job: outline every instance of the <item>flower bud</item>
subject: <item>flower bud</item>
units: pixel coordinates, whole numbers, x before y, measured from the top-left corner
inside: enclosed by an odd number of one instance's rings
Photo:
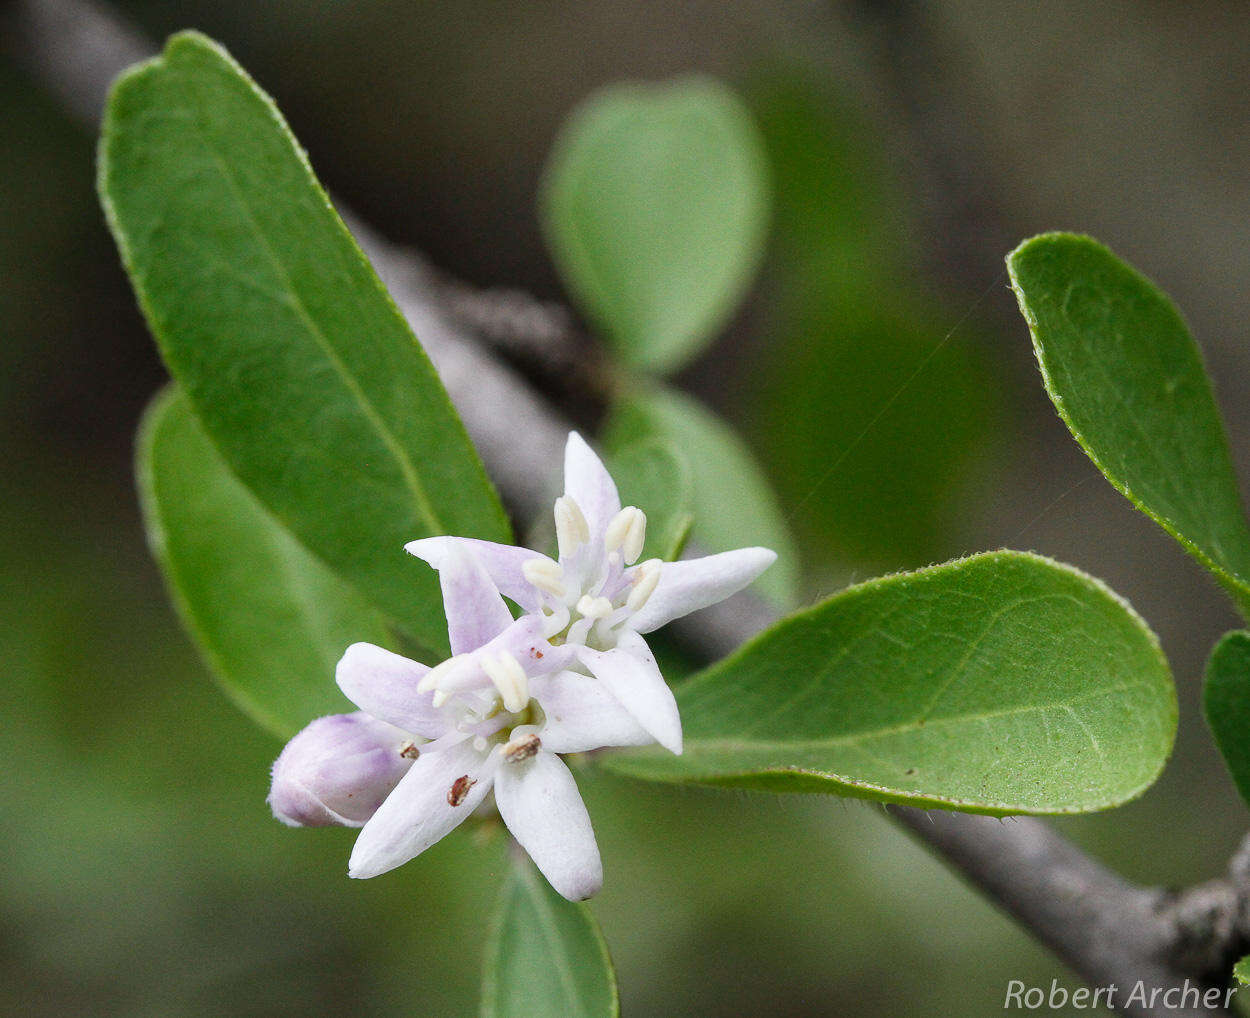
[[[288,743],[273,766],[271,790],[268,799],[275,817],[290,826],[321,826],[338,825],[359,827],[369,820],[410,767],[419,750],[404,732],[363,712],[322,717],[312,722]]]

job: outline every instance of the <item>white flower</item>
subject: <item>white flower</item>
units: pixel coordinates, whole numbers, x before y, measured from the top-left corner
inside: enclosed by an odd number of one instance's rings
[[[544,621],[544,635],[562,649],[571,648],[576,664],[595,677],[653,739],[676,754],[682,751],[681,723],[675,700],[642,636],[681,616],[718,602],[746,587],[776,559],[775,552],[761,547],[745,548],[692,560],[669,562],[652,559],[636,564],[645,542],[646,516],[638,507],[621,507],[617,488],[601,461],[577,433],[570,433],[565,454],[565,492],[554,505],[559,561],[528,549],[457,537],[428,538],[409,543],[407,550],[443,573],[467,550],[481,563],[500,592],[527,612]]]
[[[548,619],[533,613],[515,621],[487,572],[474,556],[450,551],[440,572],[453,657],[434,669],[367,643],[350,646],[337,667],[337,683],[363,713],[317,719],[289,743],[274,767],[270,803],[280,820],[299,825],[335,823],[363,827],[350,857],[349,875],[365,878],[381,874],[413,858],[459,825],[493,791],[502,820],[558,892],[573,901],[594,895],[602,884],[602,867],[590,821],[571,774],[558,754],[652,742],[651,738],[593,678],[567,670],[574,648],[554,646],[544,637]]]

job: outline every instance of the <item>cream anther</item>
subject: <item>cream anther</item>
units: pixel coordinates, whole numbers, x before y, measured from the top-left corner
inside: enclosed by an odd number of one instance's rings
[[[535,587],[558,598],[563,598],[566,593],[566,588],[563,582],[563,571],[560,565],[545,558],[536,558],[525,561],[522,565],[522,572],[526,580]]]
[[[609,599],[601,596],[593,597],[589,595],[583,595],[577,603],[576,609],[583,617],[593,619],[605,618],[612,612],[614,607]]]
[[[527,674],[515,657],[506,650],[494,656],[483,654],[481,662],[483,669],[499,692],[506,710],[513,713],[521,711],[529,701]]]
[[[555,503],[554,510],[559,554],[562,559],[572,555],[582,545],[588,542],[590,537],[589,528],[583,512],[574,499],[568,496],[560,496]]]
[[[646,526],[646,515],[636,507],[630,506],[623,509],[615,515],[609,524],[605,534],[605,548],[609,553],[619,549],[626,564],[633,564],[641,554],[645,540]]]
[[[627,609],[631,612],[637,612],[643,607],[657,587],[661,574],[661,559],[650,559],[638,566],[633,577],[633,587],[626,602]]]
[[[440,683],[452,672],[458,669],[463,662],[463,656],[454,656],[444,661],[432,668],[422,677],[417,686],[417,692],[427,692],[438,687]]]

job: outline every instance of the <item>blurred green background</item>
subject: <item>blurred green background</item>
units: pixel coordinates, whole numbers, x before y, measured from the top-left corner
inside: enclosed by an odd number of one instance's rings
[[[804,550],[810,598],[873,574],[1003,545],[1040,550],[1105,578],[1159,631],[1181,688],[1181,731],[1174,763],[1143,800],[1106,815],[1062,821],[1063,830],[1138,881],[1174,885],[1218,875],[1247,822],[1196,709],[1204,655],[1236,619],[1200,569],[1114,493],[1081,455],[1046,402],[1000,266],[1018,239],[1051,227],[1090,231],[1159,281],[1187,312],[1224,400],[1239,471],[1250,470],[1250,351],[1244,339],[1250,220],[1244,97],[1250,78],[1250,19],[1225,4],[762,3],[435,3],[217,0],[119,5],[151,38],[195,26],[222,40],[281,105],[326,184],[391,239],[413,244],[463,280],[561,297],[533,212],[540,169],[560,121],[593,88],[612,81],[710,71],[735,85],[753,108],[767,143],[776,196],[771,250],[755,291],[724,337],[680,381],[739,426],[774,482]],[[0,208],[0,386],[3,714],[5,864],[0,869],[0,1011],[33,1015],[471,1014],[475,1009],[481,946],[504,857],[499,831],[459,832],[401,871],[365,883],[345,878],[351,831],[290,831],[273,821],[263,800],[278,743],[238,713],[214,687],[174,618],[141,535],[130,463],[136,418],[163,378],[92,194],[94,138],[33,82],[11,50],[0,64]],[[1061,965],[914,844],[873,806],[838,800],[652,787],[579,771],[606,863],[607,886],[593,906],[615,955],[626,1015],[987,1015],[999,1013],[1007,980],[1071,980]]]

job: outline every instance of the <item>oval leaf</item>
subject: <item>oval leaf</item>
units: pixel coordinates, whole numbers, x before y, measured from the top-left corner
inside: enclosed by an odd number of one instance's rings
[[[1197,345],[1170,299],[1150,281],[1091,238],[1067,234],[1046,234],[1025,242],[1008,256],[1008,267],[1019,304],[1030,329],[1046,388],[1067,427],[1109,481],[1204,564],[1231,592],[1244,613],[1250,613],[1250,539],[1222,421]]]
[[[146,413],[139,435],[137,472],[147,536],[181,617],[220,684],[246,712],[278,735],[288,737],[317,716],[353,709],[334,683],[334,669],[345,648],[355,641],[389,642],[382,618],[354,588],[334,574],[270,516],[225,466],[180,393],[172,389],[157,398]]]
[[[421,536],[456,534],[507,542],[510,534],[501,506],[429,361],[331,205],[274,105],[220,47],[200,35],[185,33],[172,38],[161,57],[138,66],[119,79],[108,104],[100,153],[100,189],[108,217],[147,319],[170,369],[231,469],[298,538],[432,649],[446,650],[446,635],[434,573],[403,552],[403,544]]]
[[[680,450],[689,464],[694,482],[692,507],[695,521],[690,535],[705,552],[721,552],[747,546],[763,545],[777,552],[778,559],[751,588],[780,608],[795,604],[799,572],[797,551],[788,525],[770,485],[750,450],[727,424],[692,399],[674,390],[656,386],[636,389],[614,406],[605,425],[604,441],[612,449],[650,437],[662,440]]]
[[[650,750],[604,758],[611,767],[641,778],[757,787],[776,791],[818,791],[995,815],[1076,813],[1115,806],[1141,793],[1158,775],[1171,749],[1177,722],[1176,692],[1156,638],[1131,608],[1098,582],[1068,567],[1031,554],[1003,551],[860,584],[784,621],[675,690],[686,735],[681,757]]]
[[[1203,694],[1204,711],[1216,743],[1243,799],[1250,804],[1250,632],[1238,631],[1227,634],[1215,647],[1207,664]]]
[[[556,143],[546,170],[541,205],[546,238],[572,296],[628,363],[658,371],[673,371],[690,360],[723,325],[748,286],[763,250],[768,214],[768,187],[764,148],[748,109],[730,89],[708,78],[692,78],[661,85],[617,85],[599,92],[574,113]]]
[[[541,1015],[558,1015],[570,1018],[615,1018],[619,1013],[615,975],[606,945],[590,910],[584,903],[567,901],[549,886],[527,860],[517,860],[505,884],[485,958],[481,1015],[485,1018],[534,1018]]]

